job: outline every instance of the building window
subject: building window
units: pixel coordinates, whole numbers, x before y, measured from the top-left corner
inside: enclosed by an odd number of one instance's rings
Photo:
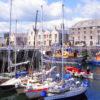
[[[55,40],[57,38],[57,34],[55,34]]]
[[[40,45],[40,41],[38,41],[39,46]]]
[[[51,46],[51,40],[49,40],[49,46]]]
[[[46,35],[44,35],[44,38],[46,38]]]
[[[84,31],[84,34],[86,34],[86,31]]]
[[[90,31],[90,34],[92,34],[92,31]]]
[[[99,30],[96,32],[100,33],[100,30]]]
[[[93,45],[93,41],[90,41],[90,46],[92,46]]]
[[[71,29],[74,30],[74,28]]]
[[[50,33],[49,38],[51,38],[51,34]]]
[[[55,42],[57,42],[57,39],[55,39]]]
[[[39,40],[41,37],[41,35],[39,35]]]
[[[77,29],[80,30],[80,28]]]
[[[83,28],[86,29],[86,27]]]
[[[91,30],[93,27],[90,27]]]
[[[74,37],[72,37],[73,39],[74,41]]]
[[[84,36],[84,39],[86,39],[86,36]]]
[[[46,41],[44,41],[44,45],[46,45]]]
[[[97,26],[97,28],[100,28],[100,26]]]
[[[90,40],[91,39],[94,37],[90,36]]]
[[[98,35],[98,44],[100,44],[100,35]]]

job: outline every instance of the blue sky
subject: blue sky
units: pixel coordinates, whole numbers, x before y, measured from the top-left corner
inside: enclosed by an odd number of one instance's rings
[[[34,25],[35,18],[36,14],[36,10],[39,10],[38,19],[39,24],[41,20],[41,4],[43,4],[44,24],[45,22],[46,24],[44,25],[48,27],[48,28],[55,25],[59,26],[61,23],[61,19],[62,9],[61,11],[62,0],[12,0],[12,19],[12,27],[14,28],[15,24],[15,20],[17,19],[19,23],[18,24],[18,30],[21,30],[20,27],[20,26],[24,28],[23,29],[23,31],[27,31],[32,25]],[[83,20],[90,19],[100,18],[100,13],[98,13],[100,10],[100,0],[63,0],[64,2],[65,7],[64,8],[64,12],[65,18],[64,16],[66,26],[68,26],[70,27],[79,21]],[[3,30],[8,31],[9,29],[9,14],[10,0],[0,0],[0,32],[5,31]]]

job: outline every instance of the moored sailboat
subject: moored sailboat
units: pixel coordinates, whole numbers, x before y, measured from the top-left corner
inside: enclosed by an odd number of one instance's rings
[[[87,89],[87,82],[85,85],[83,82],[75,81],[75,79],[71,77],[68,79],[65,77],[64,79],[65,73],[64,75],[64,70],[63,55],[63,31],[64,29],[62,25],[62,67],[61,76],[59,80],[58,79],[50,78],[50,79],[49,81],[47,77],[46,79],[46,75],[45,71],[43,72],[41,76],[42,78],[37,77],[37,80],[39,80],[34,82],[33,79],[34,81],[34,76],[33,78],[29,83],[28,81],[28,85],[26,87],[26,92],[25,90],[26,95],[29,99],[33,99],[41,97],[42,98],[45,100],[64,99],[69,98],[80,95],[85,93]],[[61,12],[65,13],[63,12],[64,10],[64,4],[62,4],[62,9],[63,11]],[[64,19],[62,24],[63,26],[64,24]],[[43,7],[42,10],[43,12]],[[63,16],[64,18],[64,13]],[[44,77],[45,75],[45,79]]]

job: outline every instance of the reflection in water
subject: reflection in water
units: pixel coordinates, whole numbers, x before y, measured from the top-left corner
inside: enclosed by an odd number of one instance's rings
[[[61,99],[64,100],[98,100],[99,97],[100,99],[100,80],[90,80],[90,85],[86,93],[82,95],[81,95],[78,97],[77,97],[70,99]],[[5,95],[0,95],[0,100],[28,100],[26,96],[24,95],[26,94],[20,94],[20,95],[12,93],[5,93]],[[40,98],[39,100],[41,100]],[[1,94],[1,93],[0,92],[0,94]],[[85,96],[85,94],[86,94],[86,95]]]
[[[86,94],[88,98],[88,100],[100,100],[97,98],[100,98],[100,80],[90,80],[90,86],[86,93]]]
[[[28,98],[24,95],[26,94],[22,94],[18,95],[17,94],[10,96],[1,98],[0,100],[28,100]],[[62,100],[88,100],[86,95],[84,94],[76,97],[75,97],[64,99],[59,99]],[[43,100],[43,98],[38,98],[40,99],[35,99],[38,100]]]
[[[14,90],[12,91],[8,91],[10,92],[6,91],[4,92],[0,91],[0,100],[13,100],[14,96],[17,92]],[[11,98],[13,99],[10,99]]]
[[[76,97],[75,97],[64,99],[59,99],[62,100],[88,100],[86,95],[84,94]]]
[[[6,94],[6,97],[4,97],[0,98],[0,100],[28,100],[28,99],[25,95],[24,93],[20,94],[13,94],[10,96]]]

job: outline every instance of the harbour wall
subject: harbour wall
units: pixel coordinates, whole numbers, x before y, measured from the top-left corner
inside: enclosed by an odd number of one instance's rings
[[[5,49],[1,49],[0,52],[0,72],[7,72],[8,70],[8,64],[10,63],[10,65],[19,63],[29,61],[29,63],[28,64],[24,64],[16,66],[18,68],[22,67],[23,66],[24,68],[24,65],[27,70],[30,66],[31,67],[35,69],[38,69],[40,65],[39,66],[40,62],[40,58],[41,52],[40,54],[39,50],[33,49],[25,49],[21,48],[23,49],[16,49],[18,50],[10,49],[12,50]],[[8,62],[9,60],[9,63]]]

